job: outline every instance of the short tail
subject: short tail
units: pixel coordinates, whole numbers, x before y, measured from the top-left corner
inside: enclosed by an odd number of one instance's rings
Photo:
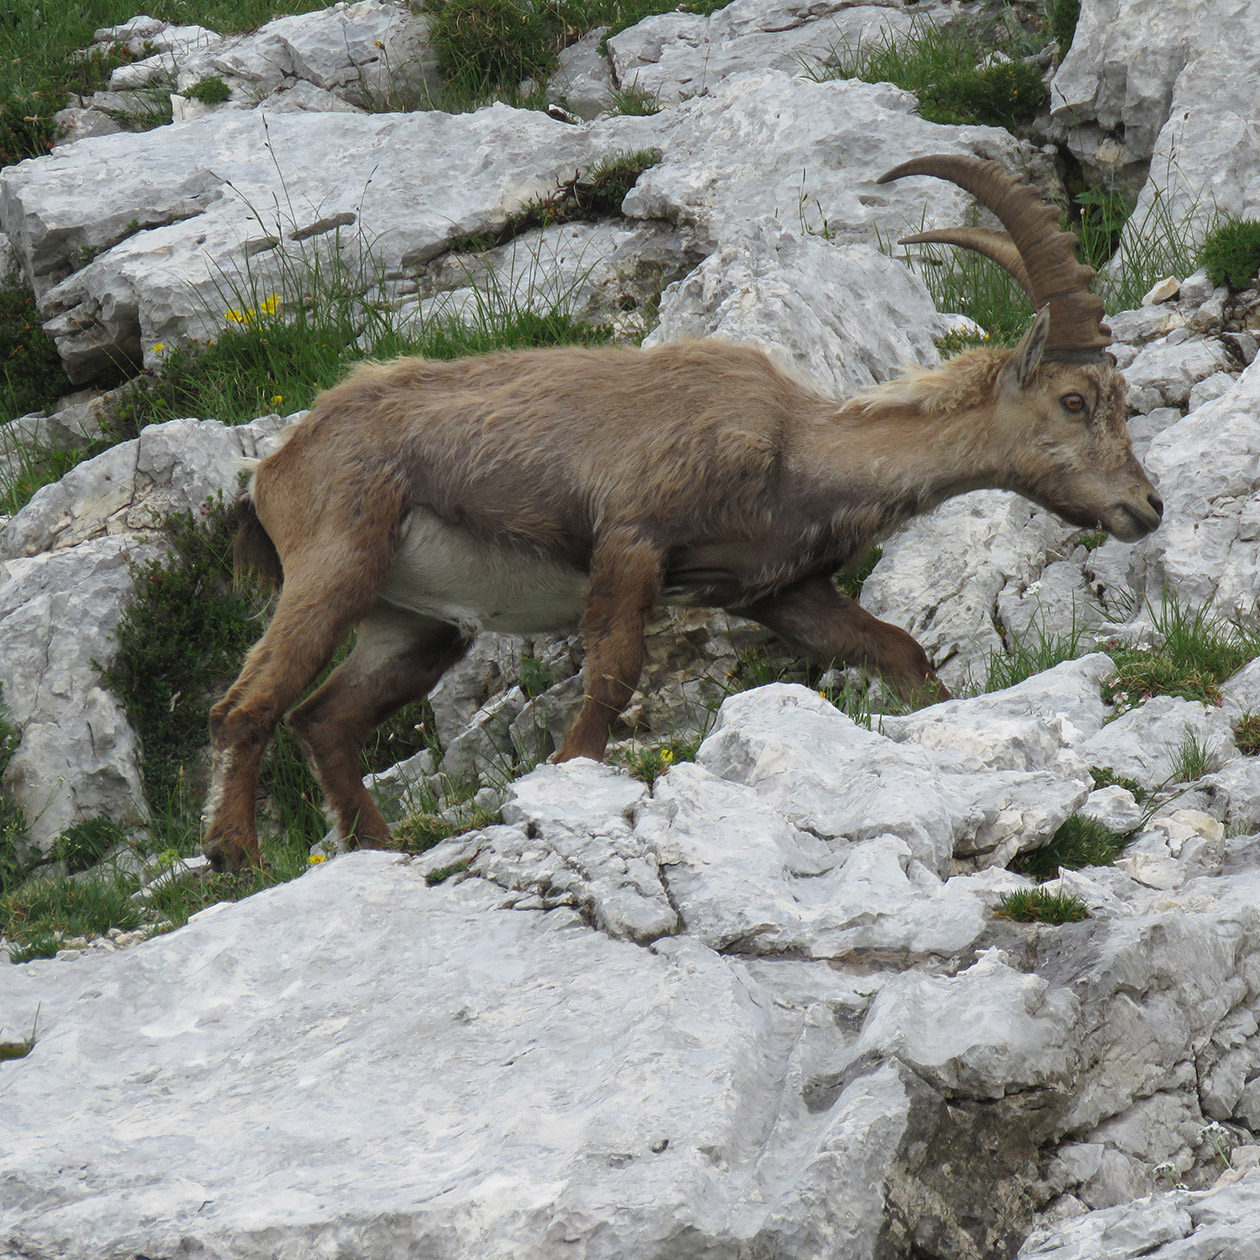
[[[273,588],[279,587],[283,580],[283,571],[278,550],[259,519],[252,498],[244,497],[238,505],[238,528],[233,551],[234,572],[237,582],[251,576]]]

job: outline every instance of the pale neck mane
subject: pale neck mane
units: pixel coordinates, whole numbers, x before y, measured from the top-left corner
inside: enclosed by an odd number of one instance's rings
[[[873,420],[884,418],[903,419],[915,413],[925,419],[946,415],[959,416],[975,410],[992,400],[998,375],[1009,358],[1010,350],[990,348],[978,348],[964,351],[935,369],[912,368],[897,380],[871,388],[847,401],[842,408],[843,413]]]

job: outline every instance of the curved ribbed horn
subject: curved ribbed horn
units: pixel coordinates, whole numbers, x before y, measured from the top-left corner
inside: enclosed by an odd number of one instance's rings
[[[969,192],[1000,219],[1025,269],[1034,306],[1050,305],[1051,322],[1046,349],[1046,358],[1097,358],[1111,341],[1110,333],[1103,321],[1103,301],[1088,290],[1095,271],[1076,260],[1076,237],[1058,228],[1058,210],[1044,201],[1035,189],[993,162],[966,155],[935,155],[914,159],[891,169],[876,182],[880,184],[911,175],[926,175],[946,179]],[[975,249],[973,242],[955,238],[953,242]],[[1001,241],[1002,233],[991,233],[987,242]],[[1000,257],[998,263],[1012,270]]]
[[[998,264],[1013,277],[1036,307],[1036,296],[1029,276],[1013,240],[1007,233],[978,227],[960,227],[949,229],[938,229],[900,238],[898,244],[936,243],[957,245],[981,254]]]

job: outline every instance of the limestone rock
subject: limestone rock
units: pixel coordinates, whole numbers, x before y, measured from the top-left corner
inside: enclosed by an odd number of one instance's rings
[[[147,820],[148,810],[140,780],[137,742],[117,701],[100,684],[94,662],[108,663],[113,632],[133,589],[129,561],[140,562],[157,554],[154,547],[120,536],[102,537],[65,552],[10,560],[0,566],[0,616],[6,629],[0,641],[0,667],[5,705],[21,737],[6,774],[5,787],[22,806],[29,823],[29,842],[41,850],[67,825],[84,818],[106,816],[130,826]]]
[[[1224,396],[1207,403],[1152,439],[1145,464],[1165,498],[1165,521],[1159,530],[1135,549],[1145,566],[1147,588],[1155,593],[1162,588],[1176,593],[1186,608],[1210,607],[1215,615],[1252,624],[1255,616],[1255,592],[1260,582],[1260,528],[1256,492],[1260,479],[1257,403],[1260,398],[1260,371],[1253,363]]]
[[[769,69],[788,73],[819,72],[859,44],[894,40],[910,31],[911,18],[892,4],[854,4],[852,0],[738,0],[710,15],[668,13],[646,19],[608,40],[609,57],[618,83],[664,103],[710,92],[733,75],[745,71]]]

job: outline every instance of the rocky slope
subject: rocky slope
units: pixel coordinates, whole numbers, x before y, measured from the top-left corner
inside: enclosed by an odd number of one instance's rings
[[[1111,658],[1093,653],[1003,691],[860,727],[808,689],[774,685],[727,699],[697,757],[648,785],[593,763],[544,766],[509,788],[501,823],[446,842],[420,859],[357,853],[130,949],[98,946],[0,971],[0,1039],[37,1033],[29,1056],[0,1064],[0,1254],[18,1256],[846,1257],[1249,1258],[1260,1230],[1260,953],[1260,768],[1236,746],[1235,724],[1260,708],[1260,676],[1249,667],[1225,686],[1222,706],[1161,697],[1122,711],[1102,698]],[[934,360],[945,328],[917,276],[876,247],[892,234],[967,221],[966,197],[937,180],[874,185],[887,168],[919,152],[973,152],[1051,178],[1049,156],[997,129],[929,124],[902,90],[797,73],[837,43],[880,28],[896,38],[924,5],[739,0],[712,16],[669,14],[569,52],[554,91],[589,121],[575,125],[500,105],[469,114],[371,112],[404,62],[429,75],[423,15],[370,0],[223,41],[211,31],[132,24],[107,36],[154,43],[110,89],[175,91],[177,122],[143,133],[103,134],[101,102],[82,101],[56,154],[0,173],[0,228],[74,379],[161,359],[161,346],[214,335],[226,311],[265,296],[313,257],[376,267],[402,311],[469,302],[475,275],[541,304],[563,291],[580,313],[625,324],[664,285],[654,341],[711,334],[761,345],[838,396]],[[1095,539],[997,491],[962,497],[892,538],[864,589],[863,604],[917,635],[954,687],[982,675],[989,652],[1021,636],[1077,630],[1149,641],[1164,597],[1257,626],[1258,301],[1195,276],[1111,322],[1131,393],[1135,445],[1167,502],[1165,526],[1137,547]],[[234,488],[239,460],[265,452],[286,419],[273,415],[234,429],[205,416],[154,426],[46,488],[0,529],[0,677],[21,738],[8,775],[42,845],[83,816],[144,823],[135,738],[97,674],[129,591],[128,562],[158,552],[154,519]],[[1142,199],[1260,215],[1253,50],[1231,35],[1255,5],[1174,6],[1155,23],[1140,0],[1083,0],[1080,37],[1054,78],[1047,130],[1089,168],[1143,184]],[[488,641],[433,697],[450,769],[507,754],[531,732],[560,726],[577,690],[572,643]],[[1059,928],[995,919],[999,896],[1032,883],[1005,868],[1080,811],[1136,835],[1118,864],[1060,876],[1091,917]],[[612,222],[537,229],[463,267],[463,243],[605,156],[659,149]],[[658,735],[686,727],[734,658],[722,623],[701,617],[662,629],[635,716]],[[85,423],[82,404],[57,416],[15,419],[7,433],[72,445]],[[650,92],[667,108],[648,118],[600,114],[613,83]],[[232,89],[226,106],[201,113],[182,91],[212,70]],[[556,679],[540,697],[512,685],[526,646]],[[396,799],[440,770],[423,757],[381,778]],[[1095,790],[1091,769],[1164,790],[1144,809],[1123,786]],[[1211,773],[1176,782],[1186,736],[1210,756]]]

